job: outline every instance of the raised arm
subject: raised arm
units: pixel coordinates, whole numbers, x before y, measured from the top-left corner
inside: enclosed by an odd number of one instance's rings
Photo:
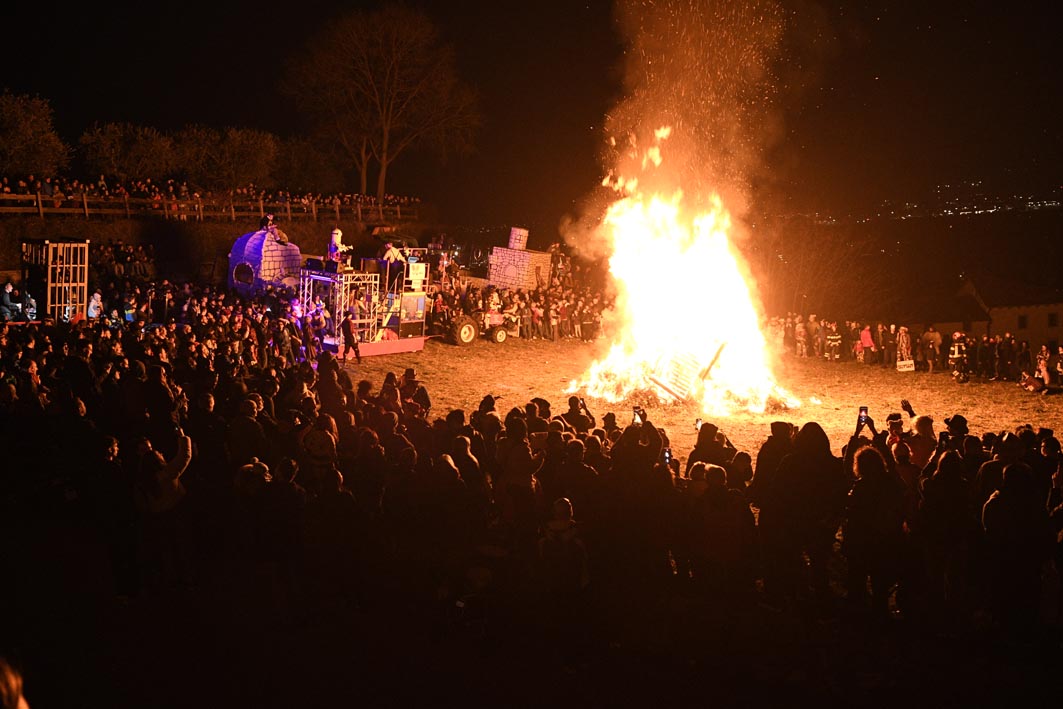
[[[649,420],[644,420],[642,427],[642,433],[647,451],[651,454],[652,460],[656,461],[660,457],[663,447],[663,439],[658,429]]]
[[[174,480],[179,479],[183,474],[187,468],[192,458],[192,443],[190,438],[182,433],[178,439],[178,446],[176,455],[166,464],[163,473],[167,479]]]

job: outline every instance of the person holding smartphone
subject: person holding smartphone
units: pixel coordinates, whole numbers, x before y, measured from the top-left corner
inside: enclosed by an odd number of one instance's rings
[[[568,399],[569,409],[565,413],[561,414],[561,418],[578,433],[589,433],[596,425],[596,420],[587,407],[582,397],[572,396]]]

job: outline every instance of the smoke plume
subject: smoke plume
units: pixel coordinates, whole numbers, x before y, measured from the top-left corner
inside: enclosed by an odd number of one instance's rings
[[[687,205],[704,205],[713,193],[721,195],[731,214],[743,215],[748,207],[750,182],[763,168],[765,153],[780,130],[775,106],[780,91],[775,69],[788,16],[778,1],[768,0],[618,0],[615,14],[619,32],[625,41],[624,98],[606,117],[603,163],[606,173],[638,179],[640,191],[670,193],[682,188]],[[609,196],[602,192],[589,198],[584,216],[562,223],[562,233],[569,242],[591,256],[602,256],[599,241],[590,236]],[[673,129],[661,149],[663,160],[660,169],[642,170],[644,154],[655,142],[654,131],[665,125]]]

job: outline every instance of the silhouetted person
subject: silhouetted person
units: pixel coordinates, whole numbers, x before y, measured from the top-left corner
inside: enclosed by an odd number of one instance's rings
[[[854,471],[856,478],[848,497],[845,522],[843,526],[843,551],[848,561],[848,597],[852,605],[865,603],[869,578],[871,587],[871,609],[876,616],[884,618],[888,615],[888,595],[890,587],[897,577],[904,539],[904,487],[899,478],[888,470],[886,462],[877,450],[868,446],[855,454]]]
[[[587,408],[580,397],[572,396],[568,399],[569,409],[560,416],[565,422],[579,433],[586,433],[596,426],[596,421]]]
[[[705,491],[695,500],[693,510],[692,543],[695,579],[700,589],[713,594],[724,594],[728,596],[752,590],[754,571],[754,544],[755,526],[753,514],[744,495],[729,485],[726,471],[722,466],[697,463],[704,471]]]
[[[922,543],[931,610],[954,609],[967,598],[970,573],[969,565],[980,533],[980,522],[972,512],[970,501],[970,485],[964,475],[963,461],[955,451],[945,451],[942,441],[942,453],[935,457],[936,466],[931,476],[924,479],[922,485],[922,500],[915,524],[915,532]]]
[[[1001,487],[1003,480],[1003,472],[1005,468],[1013,463],[1020,462],[1022,451],[1022,447],[1018,437],[1011,433],[1007,433],[998,441],[993,458],[980,467],[974,481],[973,491],[976,508],[982,507],[992,494]]]
[[[730,462],[736,451],[726,436],[720,434],[718,427],[710,423],[704,423],[698,430],[698,435],[695,447],[691,452],[688,458],[685,472],[689,477],[689,471],[694,462],[704,462],[708,464],[723,466]]]
[[[1044,501],[1038,499],[1031,469],[1023,463],[1013,463],[1004,468],[1003,479],[1000,489],[993,493],[983,508],[982,521],[986,536],[993,617],[1008,629],[1022,631],[1033,629],[1039,609],[1042,562],[1048,558],[1054,539]]]
[[[827,595],[827,562],[845,503],[848,484],[841,470],[841,461],[832,454],[829,440],[818,423],[809,422],[802,427],[795,438],[793,452],[782,461],[772,484],[761,494],[762,512],[774,527],[771,536],[782,565],[779,582],[783,592],[790,595],[802,595],[806,585],[803,581],[803,554],[808,556],[810,586],[814,594],[821,599]]]

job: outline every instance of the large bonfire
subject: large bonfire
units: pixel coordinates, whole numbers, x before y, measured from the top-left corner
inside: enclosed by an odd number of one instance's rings
[[[595,361],[582,379],[569,387],[616,404],[651,389],[663,401],[695,400],[706,415],[723,416],[742,410],[759,413],[771,408],[798,406],[798,402],[777,385],[771,366],[771,354],[761,330],[761,317],[739,258],[728,237],[732,219],[716,194],[703,205],[686,204],[681,189],[668,194],[643,194],[636,178],[609,175],[603,183],[621,195],[607,210],[599,228],[608,242],[610,271],[618,293],[609,321],[612,344],[605,358]],[[647,150],[640,161],[643,171],[661,167],[661,143],[669,137],[670,129],[663,128],[655,132],[656,144]]]

